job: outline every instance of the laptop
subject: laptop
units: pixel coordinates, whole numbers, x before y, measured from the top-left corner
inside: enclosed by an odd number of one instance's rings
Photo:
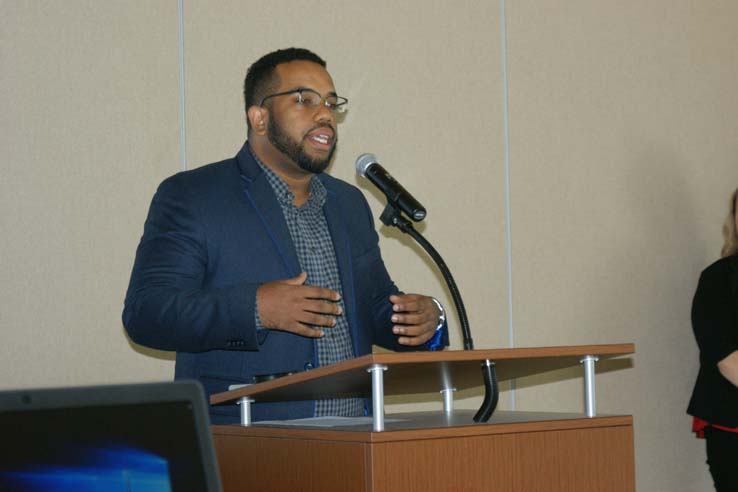
[[[179,382],[108,386],[0,391],[0,491],[27,492],[43,491],[48,492],[221,492],[204,392],[197,382]]]

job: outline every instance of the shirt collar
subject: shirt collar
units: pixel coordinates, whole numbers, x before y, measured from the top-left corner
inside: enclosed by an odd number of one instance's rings
[[[272,169],[267,166],[258,158],[249,145],[248,149],[254,159],[263,171],[279,202],[284,206],[293,206],[294,194],[285,181],[276,174]],[[310,182],[310,193],[307,202],[300,208],[315,209],[319,209],[324,205],[327,194],[325,187],[321,181],[312,175]]]

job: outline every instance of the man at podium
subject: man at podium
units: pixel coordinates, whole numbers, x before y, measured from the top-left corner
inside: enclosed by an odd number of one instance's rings
[[[244,85],[248,138],[236,157],[177,174],[162,182],[153,198],[137,252],[123,311],[123,322],[132,341],[152,348],[177,351],[175,379],[198,379],[209,394],[227,391],[230,385],[246,384],[341,361],[369,353],[373,343],[394,350],[438,350],[449,344],[443,308],[435,299],[424,295],[400,293],[384,267],[369,206],[359,189],[324,173],[336,148],[338,114],[346,109],[348,100],[338,95],[323,60],[308,50],[291,48],[266,54],[248,69]],[[287,419],[326,415],[355,416],[367,413],[365,401],[359,398],[253,404],[252,420]],[[213,424],[239,421],[236,405],[210,407]]]

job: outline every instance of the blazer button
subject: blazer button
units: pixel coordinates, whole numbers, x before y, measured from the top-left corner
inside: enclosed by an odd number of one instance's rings
[[[313,369],[314,366],[313,365],[311,362],[307,362],[306,364],[305,362],[304,368],[305,370],[309,370]]]

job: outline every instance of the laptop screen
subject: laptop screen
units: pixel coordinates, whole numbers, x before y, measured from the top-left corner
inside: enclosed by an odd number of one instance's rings
[[[193,383],[164,383],[160,384],[110,387],[20,391],[0,393],[0,484],[0,491],[33,492],[37,491],[58,492],[66,491],[155,492],[219,491],[214,456],[202,391]]]

